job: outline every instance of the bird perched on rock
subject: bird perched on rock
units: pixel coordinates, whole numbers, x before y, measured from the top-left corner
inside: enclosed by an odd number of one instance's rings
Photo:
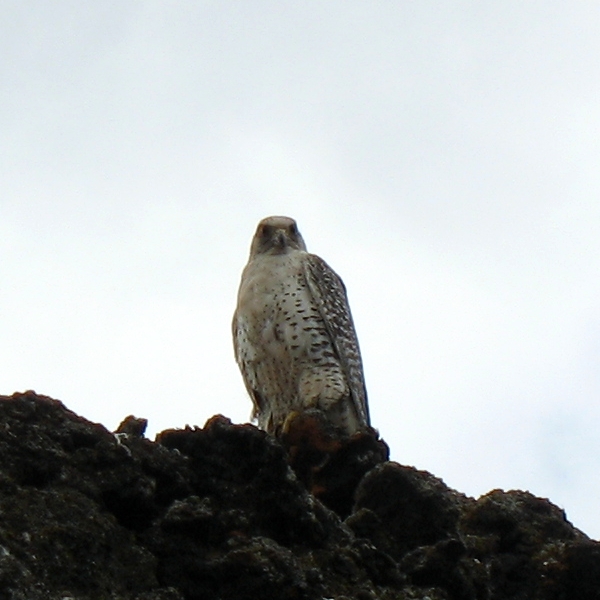
[[[305,244],[294,220],[284,216],[273,216],[264,219],[259,223],[251,245],[250,256],[241,278],[237,305],[232,325],[235,356],[254,406],[253,417],[257,418],[259,426],[271,434],[279,435],[285,432],[287,422],[292,416],[318,408],[338,433],[350,436],[369,427],[370,423],[362,361],[344,284],[338,275],[318,256],[307,252]]]

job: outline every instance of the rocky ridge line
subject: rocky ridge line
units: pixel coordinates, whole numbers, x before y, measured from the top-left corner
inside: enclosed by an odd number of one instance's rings
[[[143,422],[131,419],[117,435],[67,410],[59,401],[29,392],[0,397],[0,598],[11,600],[324,600],[426,600],[526,600],[600,599],[600,545],[572,526],[556,505],[525,492],[495,490],[475,500],[447,487],[440,478],[387,460],[370,469],[342,505],[351,508],[340,515],[310,494],[291,468],[282,445],[252,425],[234,425],[222,416],[213,417],[205,427],[163,431],[156,443],[143,438]]]

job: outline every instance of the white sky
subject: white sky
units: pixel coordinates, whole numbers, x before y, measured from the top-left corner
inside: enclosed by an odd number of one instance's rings
[[[0,16],[0,394],[29,389],[61,399],[71,410],[113,429],[128,413],[149,418],[149,435],[169,427],[202,424],[216,412],[246,422],[251,408],[233,357],[230,328],[239,278],[258,219],[275,213],[296,217],[310,251],[320,254],[345,280],[363,353],[372,418],[397,461],[431,471],[451,486],[475,497],[494,488],[526,489],[565,508],[570,521],[593,537],[600,537],[600,435],[600,3],[519,2],[338,1],[272,2],[42,1],[2,0]]]

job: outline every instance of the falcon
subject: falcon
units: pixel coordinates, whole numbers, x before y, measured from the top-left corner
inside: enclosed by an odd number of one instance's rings
[[[340,278],[322,258],[309,252],[294,220],[283,216],[271,216],[260,221],[251,244],[249,260],[243,271],[232,326],[235,356],[254,407],[253,414],[261,428],[274,435],[282,435],[288,418],[312,409],[320,410],[337,432],[350,436],[371,426],[361,355],[344,284]]]

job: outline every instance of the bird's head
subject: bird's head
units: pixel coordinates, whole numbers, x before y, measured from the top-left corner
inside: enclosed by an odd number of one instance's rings
[[[294,219],[282,216],[272,216],[261,220],[258,226],[252,242],[250,256],[253,257],[259,254],[284,254],[294,250],[306,251],[306,246]]]

